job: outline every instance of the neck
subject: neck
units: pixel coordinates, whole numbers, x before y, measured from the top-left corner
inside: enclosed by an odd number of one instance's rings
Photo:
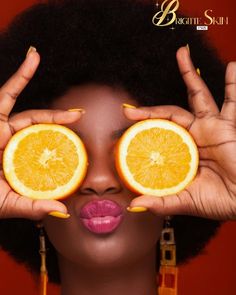
[[[157,295],[157,285],[155,263],[155,255],[152,254],[135,263],[131,263],[121,267],[108,267],[89,269],[83,266],[75,264],[59,256],[59,264],[61,276],[61,295],[121,295],[128,295],[132,294],[137,295]]]

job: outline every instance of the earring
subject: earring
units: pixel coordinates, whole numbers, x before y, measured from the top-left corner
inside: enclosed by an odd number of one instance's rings
[[[36,225],[39,229],[39,240],[40,246],[39,253],[41,257],[40,277],[40,295],[47,295],[47,287],[48,277],[46,265],[46,251],[45,234],[44,229],[42,224],[40,223]]]
[[[178,269],[176,266],[176,247],[175,243],[174,230],[171,226],[171,216],[166,216],[164,223],[164,227],[161,234],[160,245],[161,257],[159,275],[159,280],[158,295],[177,295],[178,273]]]

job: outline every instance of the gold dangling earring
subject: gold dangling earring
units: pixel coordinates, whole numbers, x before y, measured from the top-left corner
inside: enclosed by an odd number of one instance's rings
[[[37,226],[39,229],[39,237],[40,247],[39,251],[41,258],[40,277],[40,295],[47,295],[47,287],[48,277],[46,265],[46,250],[45,235],[43,225],[40,223],[39,222]]]
[[[161,257],[159,275],[159,280],[158,295],[177,295],[178,279],[178,269],[176,266],[176,247],[174,234],[174,230],[170,222],[171,218],[170,216],[166,216],[163,229],[161,235],[160,243]]]

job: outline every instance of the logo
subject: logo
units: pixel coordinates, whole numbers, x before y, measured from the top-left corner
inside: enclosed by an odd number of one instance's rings
[[[179,1],[177,0],[165,0],[161,5],[161,9],[154,15],[152,19],[152,23],[157,26],[168,26],[174,23],[176,19],[176,14],[174,13],[178,10],[179,6]],[[158,8],[158,3],[156,5]],[[168,3],[169,2],[171,3]]]
[[[196,30],[201,30],[205,31],[208,30],[208,26],[215,25],[229,25],[229,16],[214,16],[212,9],[207,9],[204,11],[202,16],[192,17],[177,17],[176,12],[180,5],[178,0],[166,0],[162,2],[159,10],[155,14],[152,19],[152,23],[156,26],[163,27],[170,26],[170,29],[175,29],[175,25],[192,25],[196,26]],[[158,9],[159,7],[158,1],[156,5]]]

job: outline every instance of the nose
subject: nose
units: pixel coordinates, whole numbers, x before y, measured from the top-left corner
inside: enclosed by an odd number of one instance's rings
[[[106,194],[117,194],[122,190],[122,186],[119,178],[116,171],[114,163],[111,163],[111,159],[108,159],[108,156],[104,157],[100,157],[95,160],[91,160],[89,164],[86,176],[79,190],[79,193],[87,195],[95,194],[99,196],[102,196]]]

